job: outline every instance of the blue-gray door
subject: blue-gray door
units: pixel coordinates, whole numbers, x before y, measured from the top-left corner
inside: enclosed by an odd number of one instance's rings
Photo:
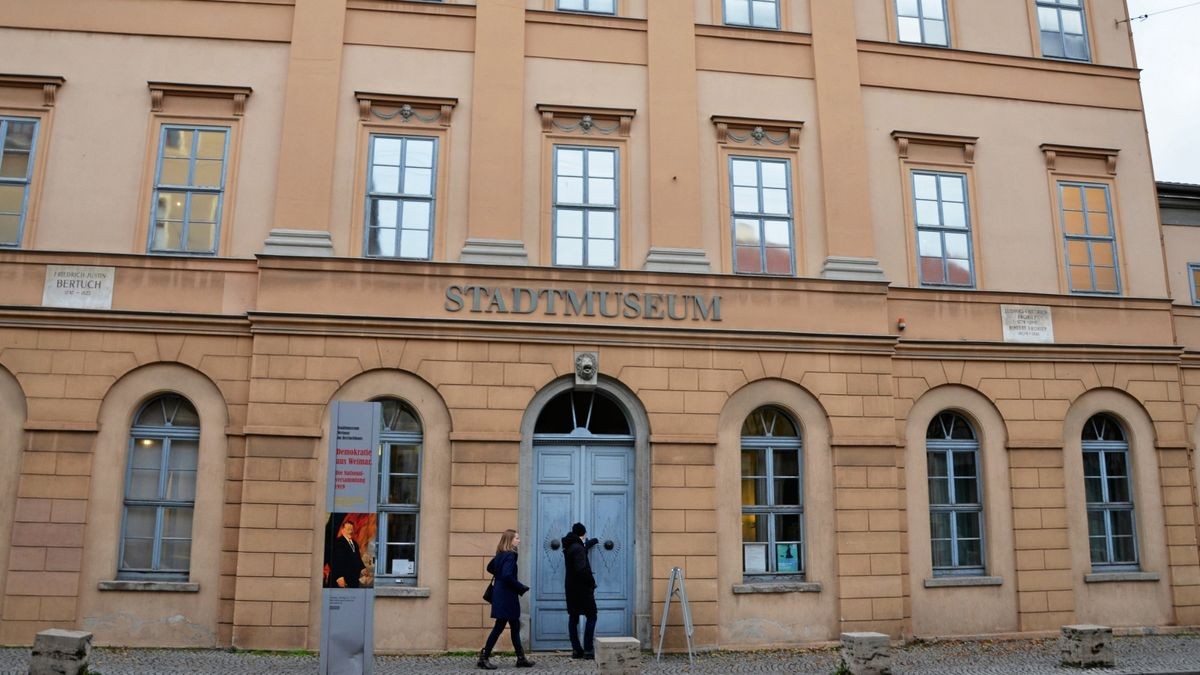
[[[596,636],[633,636],[635,496],[634,473],[634,445],[623,415],[617,424],[601,426],[595,417],[582,415],[571,433],[539,433],[534,438],[533,538],[532,586],[530,606],[532,647],[536,649],[569,649],[564,586],[564,559],[561,542],[575,521],[586,524],[589,536],[600,541],[588,554],[597,583],[596,596],[598,612]],[[588,421],[600,430],[621,432],[594,434],[587,429]],[[609,402],[603,400],[595,412],[602,413]],[[576,401],[590,412],[593,405]],[[600,399],[600,395],[582,394],[587,398]]]

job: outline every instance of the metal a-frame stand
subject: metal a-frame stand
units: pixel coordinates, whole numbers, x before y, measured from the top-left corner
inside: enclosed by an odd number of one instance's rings
[[[694,666],[693,648],[692,639],[694,631],[684,580],[683,570],[679,567],[673,567],[670,573],[660,626],[659,643],[656,653],[656,660],[661,661],[662,649],[666,631],[669,612],[672,597],[678,595],[678,600],[682,608],[689,660],[689,666]]]

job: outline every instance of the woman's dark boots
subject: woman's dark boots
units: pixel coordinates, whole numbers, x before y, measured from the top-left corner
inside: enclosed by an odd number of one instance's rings
[[[493,670],[498,669],[498,666],[490,662],[490,655],[489,651],[485,649],[479,653],[479,658],[477,662],[477,668],[487,670]]]
[[[536,663],[526,658],[524,654],[518,654],[515,666],[518,668],[532,668]]]

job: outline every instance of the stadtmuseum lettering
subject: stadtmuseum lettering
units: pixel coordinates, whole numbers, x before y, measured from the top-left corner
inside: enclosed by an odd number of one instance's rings
[[[446,288],[444,308],[450,312],[466,311],[481,313],[557,316],[571,316],[682,321],[721,321],[721,297],[679,293],[634,292],[516,287],[498,287],[471,285],[451,285]]]

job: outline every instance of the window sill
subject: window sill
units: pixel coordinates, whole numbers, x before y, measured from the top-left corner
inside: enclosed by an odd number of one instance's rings
[[[818,593],[822,591],[822,585],[818,582],[809,582],[765,581],[734,584],[732,590],[734,594],[757,594],[762,593],[767,594],[790,593]]]
[[[950,576],[924,579],[924,588],[959,587],[1000,586],[1003,582],[1002,577],[994,576]]]
[[[97,590],[104,591],[156,592],[172,592],[197,593],[200,589],[199,583],[189,582],[155,581],[147,580],[113,580],[109,581],[99,581]]]
[[[1160,580],[1160,574],[1151,572],[1107,572],[1103,573],[1096,573],[1086,574],[1084,578],[1086,583],[1140,582],[1156,582]]]
[[[431,594],[429,587],[403,586],[377,586],[375,588],[376,597],[422,598],[429,598]]]

